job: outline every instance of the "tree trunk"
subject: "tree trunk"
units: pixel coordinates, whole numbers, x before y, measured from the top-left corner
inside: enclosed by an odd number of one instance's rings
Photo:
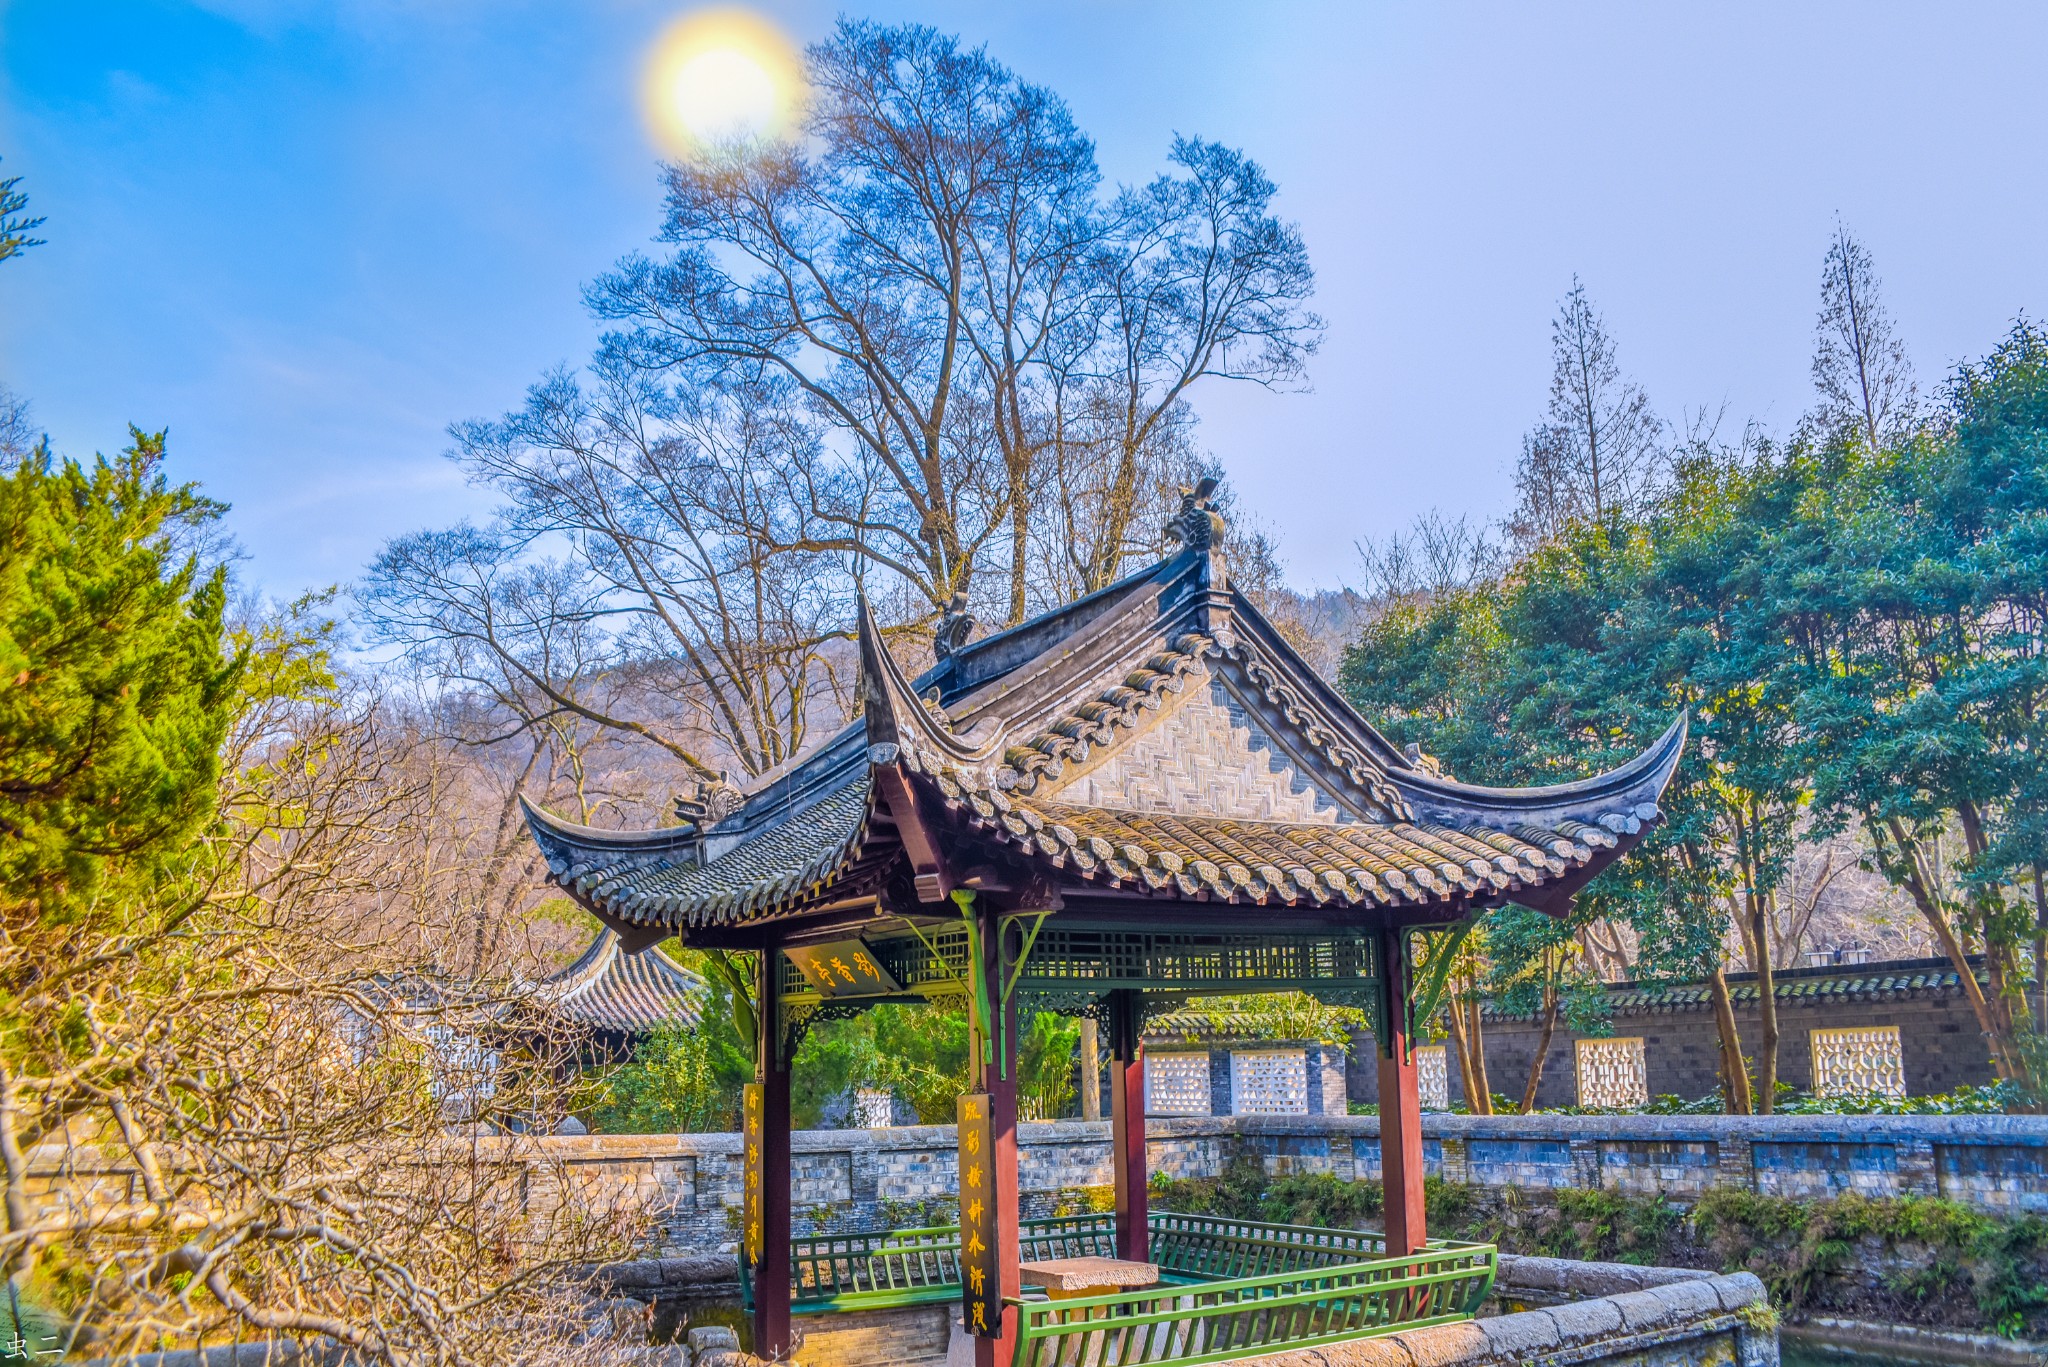
[[[1755,1114],[1773,1114],[1778,1067],[1779,1027],[1767,901],[1752,887],[1747,890],[1759,996],[1760,1033],[1757,1090],[1754,1100]]]
[[[1474,1114],[1494,1115],[1494,1111],[1484,1049],[1480,998],[1476,994],[1467,1001],[1470,1014],[1469,1029],[1469,1045],[1473,1058],[1473,1067],[1480,1095],[1484,1103],[1483,1109],[1475,1109]]]
[[[1473,1056],[1468,1042],[1466,1027],[1461,1005],[1454,992],[1446,1013],[1451,1034],[1452,1048],[1458,1063],[1461,1085],[1469,1113],[1476,1115],[1489,1114],[1489,1098],[1483,1090],[1473,1065]]]
[[[1750,1114],[1754,1112],[1751,1090],[1723,967],[1717,963],[1708,980],[1720,1045],[1725,1110],[1730,1114]]]
[[[1559,1006],[1555,981],[1553,977],[1545,984],[1545,1002],[1541,1028],[1520,1108],[1523,1115],[1535,1111],[1537,1095],[1546,1064],[1548,1050],[1552,1042]]]
[[[1011,529],[1012,555],[1009,611],[1006,626],[1016,626],[1025,619],[1027,604],[1026,594],[1029,541],[1029,510],[1027,482],[1020,472],[1013,472],[1011,480]]]
[[[1080,1085],[1082,1118],[1087,1121],[1099,1121],[1101,1117],[1101,1084],[1097,1022],[1093,1018],[1084,1016],[1081,1020],[1080,1051]]]
[[[1972,1007],[2000,1079],[2019,1081],[2020,1072],[2012,1055],[2010,1039],[2003,1031],[1969,960],[1967,949],[1936,897],[1936,889],[1916,840],[1906,834],[1902,824],[1895,819],[1870,827],[1887,879],[1905,888],[1933,931],[1934,937],[1958,973],[1960,984]],[[1885,858],[1883,837],[1887,832],[1896,846],[1896,855]]]
[[[2048,895],[2044,895],[2044,877],[2040,867],[2036,866],[2033,880],[2034,896],[2037,910],[2036,931],[2033,941],[2033,972],[2037,1001],[2034,1010],[2034,1027],[2037,1032],[2048,1033]]]

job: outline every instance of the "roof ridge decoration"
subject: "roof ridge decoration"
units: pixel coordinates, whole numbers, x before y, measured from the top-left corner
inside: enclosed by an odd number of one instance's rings
[[[1199,593],[1195,617],[1196,627],[1225,645],[1234,644],[1233,607],[1224,554],[1227,525],[1214,501],[1221,482],[1216,476],[1203,476],[1192,486],[1182,486],[1180,507],[1163,528],[1166,535],[1183,546],[1182,553],[1194,556],[1198,562]]]

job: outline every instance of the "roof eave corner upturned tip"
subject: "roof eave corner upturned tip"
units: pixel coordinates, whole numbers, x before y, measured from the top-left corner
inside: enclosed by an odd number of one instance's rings
[[[699,841],[702,833],[697,825],[689,823],[630,831],[594,827],[570,821],[551,812],[537,804],[522,791],[517,798],[530,832],[546,854],[551,846],[578,849],[599,849],[619,851],[658,852]]]
[[[861,690],[869,767],[907,763],[914,768],[930,762],[973,769],[1000,751],[1001,729],[977,725],[964,736],[937,707],[921,699],[883,640],[882,630],[864,593],[858,597],[858,642],[861,665]]]
[[[898,747],[902,744],[906,710],[903,705],[911,688],[884,642],[879,624],[864,590],[856,593],[856,640],[861,672],[860,689],[867,742],[872,755],[878,746]]]

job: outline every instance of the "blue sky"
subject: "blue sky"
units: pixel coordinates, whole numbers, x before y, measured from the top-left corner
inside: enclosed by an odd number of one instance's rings
[[[1309,240],[1329,333],[1306,394],[1211,387],[1199,396],[1204,435],[1305,585],[1353,576],[1355,538],[1393,530],[1424,510],[1501,512],[1521,434],[1539,415],[1548,383],[1547,322],[1576,271],[1608,318],[1624,363],[1668,416],[1705,403],[1782,433],[1804,409],[1820,263],[1837,212],[1871,248],[1924,385],[1993,344],[2016,314],[2048,311],[2048,5],[1291,5],[1095,2],[857,5],[858,14],[928,21],[961,34],[1067,98],[1113,179],[1149,177],[1175,131],[1233,142],[1265,163]],[[580,285],[657,231],[660,187],[633,99],[640,54],[683,6],[627,0],[212,0],[7,0],[0,4],[0,174],[22,175],[50,243],[0,268],[0,378],[28,397],[60,451],[117,447],[129,423],[170,429],[175,470],[232,502],[252,581],[277,592],[352,578],[386,537],[483,509],[441,456],[449,421],[504,411],[545,367],[585,356],[594,335],[577,302]],[[758,7],[803,41],[824,32],[836,7],[788,2]]]

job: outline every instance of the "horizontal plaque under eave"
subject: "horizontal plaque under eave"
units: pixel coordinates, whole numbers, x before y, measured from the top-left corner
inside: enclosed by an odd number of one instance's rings
[[[813,946],[789,947],[784,952],[802,974],[806,984],[822,996],[830,998],[880,995],[901,992],[901,986],[877,960],[867,944],[859,938]]]

